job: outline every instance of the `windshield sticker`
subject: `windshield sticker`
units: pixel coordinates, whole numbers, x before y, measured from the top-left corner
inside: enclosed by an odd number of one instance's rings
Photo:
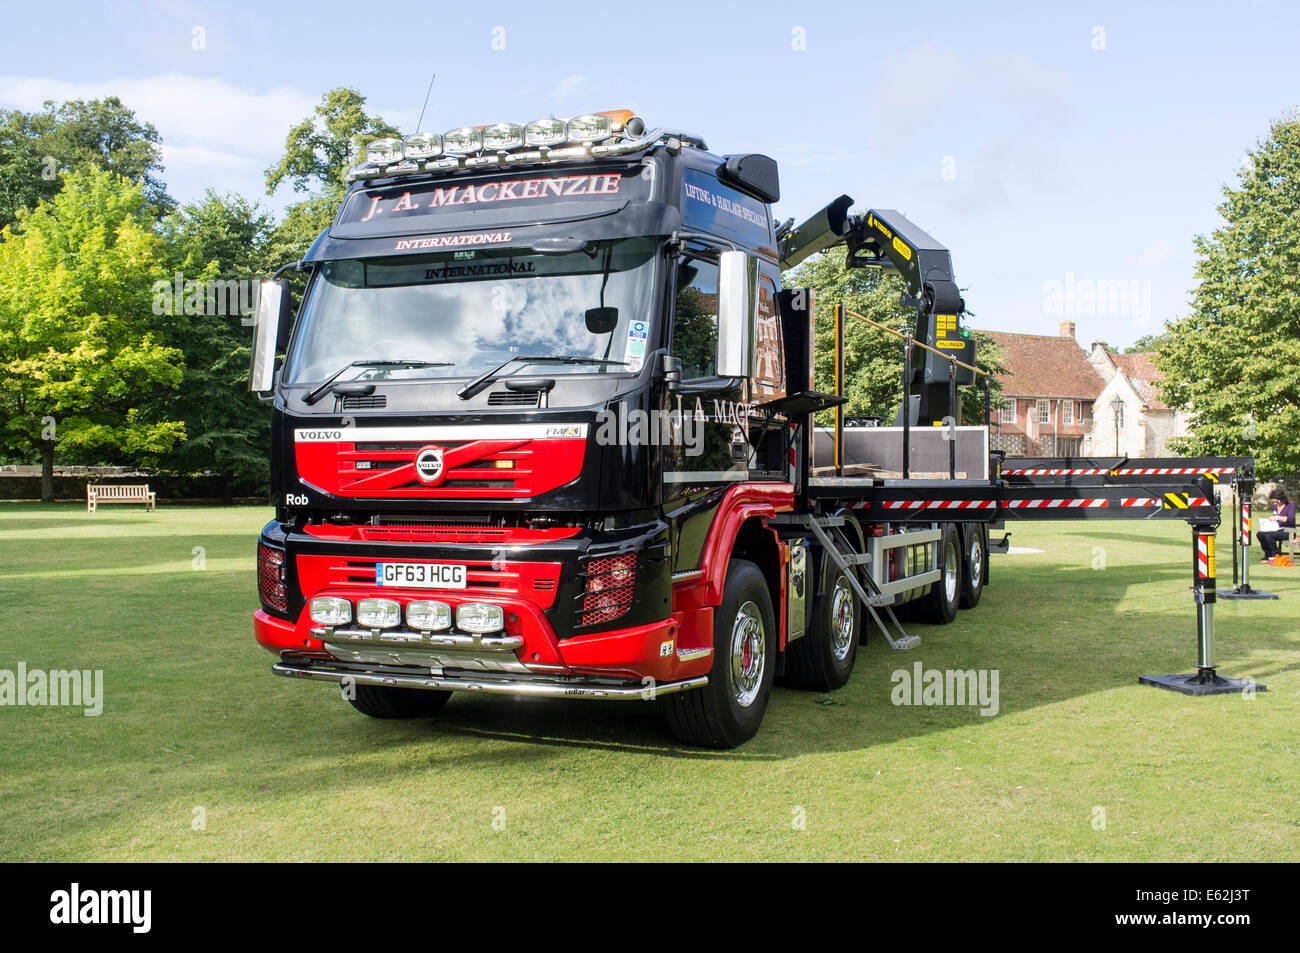
[[[403,239],[395,242],[394,250],[399,251],[453,247],[469,245],[483,245],[511,242],[512,232],[502,232],[480,233],[428,237],[415,239]]]
[[[639,371],[643,364],[647,345],[647,324],[643,321],[633,321],[629,327],[626,354],[628,367],[633,371]]]

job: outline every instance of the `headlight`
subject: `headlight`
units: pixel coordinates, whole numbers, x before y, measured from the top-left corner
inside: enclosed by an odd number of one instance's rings
[[[435,157],[442,153],[442,139],[440,135],[429,133],[419,133],[406,137],[403,141],[403,155],[409,159],[423,159]]]
[[[525,141],[524,129],[521,125],[508,123],[498,123],[487,127],[482,132],[484,148],[491,150],[506,150],[516,148],[523,145]]]
[[[401,139],[395,138],[384,138],[367,143],[365,149],[365,157],[367,161],[382,165],[400,160],[403,156],[403,143]]]
[[[401,619],[401,607],[395,600],[375,598],[361,599],[357,604],[357,620],[359,624],[373,628],[390,628],[399,624]]]
[[[472,602],[462,604],[457,607],[456,614],[457,627],[465,631],[476,633],[488,633],[504,629],[504,612],[501,606],[484,603]]]
[[[568,125],[568,137],[571,142],[593,142],[608,138],[613,133],[611,117],[598,114],[589,114],[569,120]]]
[[[313,621],[321,625],[334,626],[345,624],[352,620],[352,605],[347,599],[336,597],[314,597],[310,603],[310,616]]]
[[[411,628],[421,631],[434,631],[448,629],[451,624],[451,610],[449,605],[443,602],[419,600],[407,603],[406,614],[407,625]]]
[[[528,123],[524,128],[525,139],[528,145],[550,145],[564,142],[567,137],[567,125],[563,120],[553,119],[535,120]]]
[[[483,138],[480,130],[470,127],[461,127],[446,132],[443,137],[443,147],[445,152],[456,154],[469,154],[479,152],[483,147]]]

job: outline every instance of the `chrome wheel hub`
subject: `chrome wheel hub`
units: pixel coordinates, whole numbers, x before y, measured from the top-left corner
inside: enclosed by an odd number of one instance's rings
[[[748,600],[738,608],[731,635],[729,675],[733,696],[741,707],[749,707],[757,698],[763,679],[766,662],[766,641],[762,615],[756,603]]]
[[[843,661],[851,650],[855,634],[854,629],[854,596],[848,581],[842,575],[837,578],[832,595],[831,610],[831,652],[836,661]]]
[[[957,595],[959,576],[959,570],[957,552],[955,544],[949,542],[944,551],[944,574],[943,578],[946,598],[948,602],[954,601]]]

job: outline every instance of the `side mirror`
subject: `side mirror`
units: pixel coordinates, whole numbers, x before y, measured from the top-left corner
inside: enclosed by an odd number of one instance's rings
[[[740,251],[726,251],[720,257],[718,288],[718,330],[716,372],[721,377],[748,377],[752,376],[753,343],[755,339],[759,273],[757,258]]]
[[[257,284],[255,299],[254,336],[250,377],[250,391],[261,393],[269,391],[273,384],[275,369],[275,354],[286,346],[291,323],[289,283],[286,278],[275,281],[262,281]]]

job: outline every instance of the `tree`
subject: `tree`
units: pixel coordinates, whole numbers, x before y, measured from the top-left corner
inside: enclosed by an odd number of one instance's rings
[[[221,196],[209,190],[201,200],[185,205],[166,218],[161,227],[171,278],[164,298],[169,298],[175,326],[175,341],[184,352],[184,380],[170,403],[169,414],[184,421],[187,438],[162,459],[162,465],[186,473],[212,471],[221,477],[224,497],[229,501],[236,487],[261,489],[267,477],[266,448],[269,444],[269,415],[246,387],[251,354],[251,328],[246,326],[239,305],[250,306],[252,285],[265,269],[265,246],[272,228],[271,217],[241,196]],[[195,296],[174,294],[176,273],[185,281],[202,283],[203,307],[196,307]]]
[[[367,114],[364,109],[366,98],[354,89],[342,87],[328,91],[312,114],[291,128],[286,140],[285,153],[277,165],[266,170],[268,193],[272,193],[283,182],[288,181],[295,192],[313,192],[340,193],[346,186],[346,172],[358,159],[364,141],[401,135],[396,129],[379,118]]]
[[[1163,401],[1191,413],[1192,436],[1176,441],[1176,449],[1190,454],[1255,455],[1260,476],[1293,474],[1300,466],[1300,275],[1300,114],[1293,114],[1272,124],[1268,137],[1249,154],[1252,162],[1240,172],[1236,187],[1223,187],[1224,202],[1217,208],[1225,223],[1208,237],[1196,236],[1198,284],[1192,295],[1190,313],[1167,324],[1167,336],[1155,363],[1167,376],[1161,387]]]
[[[1165,334],[1145,334],[1121,352],[1125,354],[1131,354],[1157,352],[1162,349],[1165,339]]]
[[[834,248],[813,257],[783,276],[783,286],[814,288],[816,311],[814,365],[817,390],[830,393],[834,390],[835,351],[834,304],[842,300],[849,309],[905,333],[914,329],[914,311],[899,306],[900,293],[906,289],[900,277],[874,268],[846,268],[844,248]],[[879,416],[891,425],[902,402],[903,341],[855,319],[846,318],[844,343],[845,365],[846,416]],[[976,332],[976,366],[993,375],[990,391],[994,408],[999,405],[1000,386],[996,375],[1006,370],[1001,364],[1001,351],[989,336]],[[961,388],[963,424],[983,424],[984,418],[983,382],[976,386]],[[919,362],[923,351],[914,351],[913,360]]]
[[[331,224],[347,186],[346,173],[358,159],[364,142],[372,139],[399,136],[399,131],[381,119],[364,112],[365,97],[355,90],[343,87],[326,92],[312,114],[291,128],[286,138],[285,152],[277,165],[266,170],[268,195],[287,180],[295,191],[310,193],[306,199],[289,207],[284,218],[266,244],[266,266],[271,270],[302,256],[321,232]],[[304,280],[291,275],[294,293],[300,294],[305,284]]]
[[[73,455],[116,454],[138,461],[155,459],[185,437],[182,422],[162,418],[164,395],[182,381],[181,352],[162,343],[168,328],[151,311],[151,286],[161,275],[159,241],[143,187],[113,173],[93,170],[65,174],[63,191],[0,232],[0,442],[15,450],[38,448],[42,464],[42,500],[53,500],[53,466],[55,450]]]
[[[159,133],[151,123],[137,121],[135,114],[114,96],[99,100],[75,100],[58,104],[48,100],[39,112],[0,111],[0,227],[15,223],[19,208],[34,208],[41,200],[51,200],[62,189],[61,173],[98,168],[118,174],[131,181],[142,183],[144,196],[159,214],[169,210],[173,204],[158,173],[162,171]]]

